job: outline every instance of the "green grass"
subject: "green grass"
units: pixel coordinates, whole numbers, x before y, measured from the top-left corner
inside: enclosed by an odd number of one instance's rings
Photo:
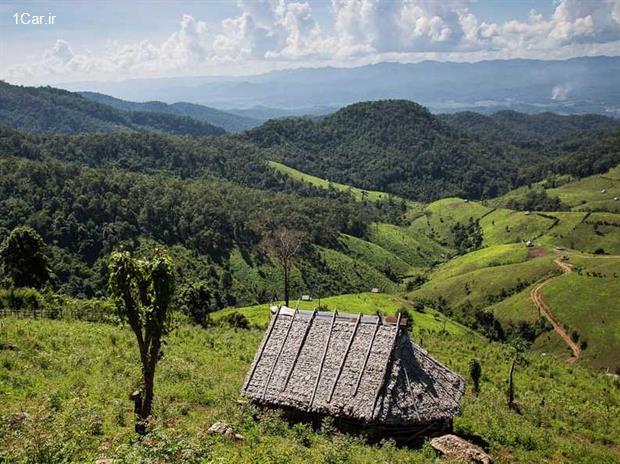
[[[427,299],[436,300],[443,296],[450,307],[458,307],[468,302],[477,307],[486,307],[494,303],[494,299],[501,298],[502,291],[508,294],[520,285],[528,285],[556,271],[551,255],[531,259],[520,263],[509,264],[478,269],[451,277],[440,279],[432,279],[408,296],[412,299]]]
[[[534,283],[522,291],[511,296],[498,303],[492,305],[488,308],[502,324],[504,326],[521,321],[527,321],[534,324],[540,317],[539,310],[532,301],[530,294],[535,285]]]
[[[613,372],[616,368],[620,368],[620,301],[620,257],[610,258],[600,258],[574,254],[571,261],[582,270],[573,272],[552,281],[542,289],[542,295],[556,316],[569,331],[576,330],[580,336],[580,340],[587,340],[588,347],[582,353],[584,363],[595,367],[608,368]]]
[[[602,175],[596,175],[584,178],[561,186],[557,188],[546,190],[549,195],[558,197],[576,211],[606,211],[620,213],[620,201],[614,201],[613,197],[620,197],[620,179],[611,177],[607,173]],[[607,190],[603,194],[602,190]]]
[[[613,197],[620,197],[620,165],[603,174],[599,174],[576,180],[570,180],[555,188],[546,189],[547,195],[557,197],[574,211],[603,211],[620,213],[620,201],[614,201]],[[488,202],[495,207],[504,207],[509,199],[522,199],[528,192],[530,187],[522,186]],[[533,189],[543,189],[546,182],[539,182],[532,185]],[[602,190],[607,190],[603,194]]]
[[[260,420],[253,420],[254,408],[238,403],[239,390],[263,334],[257,330],[248,331],[217,327],[205,330],[182,323],[170,338],[156,375],[153,433],[142,441],[133,434],[132,407],[126,396],[138,385],[140,371],[134,337],[127,328],[94,323],[6,318],[1,320],[0,342],[13,344],[17,349],[0,351],[0,457],[4,463],[28,463],[93,462],[97,459],[114,458],[119,463],[262,463],[376,463],[429,463],[436,457],[427,444],[418,448],[397,448],[390,442],[371,445],[358,438],[311,431],[308,426],[287,424],[273,414],[264,414]],[[505,405],[506,377],[511,361],[510,348],[486,341],[466,330],[461,335],[426,330],[422,337],[425,348],[446,365],[467,377],[469,359],[476,356],[482,364],[481,394],[475,398],[468,389],[463,401],[463,413],[455,419],[455,433],[476,435],[487,441],[495,463],[617,463],[620,440],[620,391],[610,377],[534,353],[526,354],[527,364],[516,368],[516,397],[522,413],[511,412]],[[246,439],[238,444],[225,438],[206,435],[205,430],[217,420],[227,420]]]
[[[399,276],[404,276],[412,273],[412,266],[400,257],[376,244],[346,234],[342,234],[339,239],[342,253],[343,253],[359,261],[363,262],[384,273],[388,270]]]
[[[402,227],[388,224],[372,224],[369,230],[369,241],[378,245],[392,253],[413,267],[420,269],[427,268],[445,259],[448,249],[440,245],[423,234],[406,227]]]
[[[443,264],[434,269],[430,276],[434,280],[440,280],[473,271],[478,269],[522,262],[528,260],[528,249],[522,244],[506,244],[487,247],[464,255],[458,256]]]
[[[412,325],[415,334],[421,331],[439,331],[444,330],[454,335],[463,335],[471,331],[459,324],[450,320],[438,312],[428,308],[421,312],[414,311],[411,307],[411,303],[396,295],[369,292],[365,293],[342,295],[335,296],[308,301],[291,301],[290,306],[305,310],[313,310],[319,305],[332,311],[336,310],[342,313],[373,315],[380,311],[386,315],[396,315],[400,309],[406,308],[413,318]],[[265,328],[269,322],[270,316],[269,304],[258,305],[240,308],[228,308],[214,313],[211,317],[216,321],[229,314],[236,312],[244,314],[252,324]]]
[[[375,202],[388,200],[390,197],[396,201],[404,201],[409,209],[415,211],[420,211],[423,206],[421,203],[403,199],[394,195],[378,191],[366,190],[344,184],[334,182],[305,173],[275,161],[268,161],[269,165],[273,168],[287,175],[296,180],[310,184],[316,187],[325,189],[332,188],[339,191],[350,192],[356,200],[361,201],[366,200]]]

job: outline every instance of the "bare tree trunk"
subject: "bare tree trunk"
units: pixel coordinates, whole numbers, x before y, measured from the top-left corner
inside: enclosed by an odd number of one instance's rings
[[[514,399],[514,390],[513,375],[515,367],[516,361],[516,357],[512,362],[509,374],[508,397],[508,405],[509,409],[513,410],[517,408],[515,408]]]
[[[283,265],[284,275],[284,288],[285,306],[289,306],[290,297],[289,282],[289,268],[288,264]]]

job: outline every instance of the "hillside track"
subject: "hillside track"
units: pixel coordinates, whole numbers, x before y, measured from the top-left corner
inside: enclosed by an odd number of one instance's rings
[[[557,278],[557,276],[551,277],[541,282],[532,290],[530,295],[533,302],[542,314],[549,320],[553,327],[555,332],[560,336],[569,347],[573,353],[567,362],[571,363],[575,363],[581,355],[581,348],[572,339],[569,334],[559,320],[553,313],[551,309],[544,300],[541,294],[541,289],[551,281]],[[572,272],[573,265],[557,259],[553,261],[564,273],[568,273]]]

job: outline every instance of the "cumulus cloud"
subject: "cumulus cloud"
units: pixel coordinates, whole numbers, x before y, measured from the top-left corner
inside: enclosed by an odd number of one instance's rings
[[[620,0],[559,0],[552,14],[546,17],[532,9],[526,21],[509,20],[503,23],[485,22],[469,11],[469,0],[331,0],[331,24],[318,24],[309,2],[282,0],[238,0],[239,14],[216,23],[208,23],[189,14],[182,15],[178,28],[159,44],[146,40],[130,43],[112,43],[106,51],[95,56],[87,52],[76,53],[68,42],[59,39],[35,61],[16,64],[5,69],[5,77],[18,78],[26,76],[111,74],[120,75],[175,73],[197,73],[216,66],[252,62],[283,66],[291,62],[340,64],[378,61],[384,59],[409,61],[423,59],[477,60],[487,58],[540,57],[557,58],[602,53],[620,54]],[[563,98],[563,92],[558,89],[557,98]]]

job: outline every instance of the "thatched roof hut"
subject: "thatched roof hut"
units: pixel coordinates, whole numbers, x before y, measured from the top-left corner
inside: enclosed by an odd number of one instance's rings
[[[315,417],[329,415],[345,422],[387,431],[405,431],[410,436],[423,430],[425,434],[444,431],[450,428],[452,419],[460,411],[460,402],[464,389],[464,379],[438,362],[411,341],[404,329],[406,322],[399,317],[366,316],[316,311],[300,311],[282,307],[272,309],[273,315],[268,329],[244,383],[242,394],[259,404],[278,407]]]

